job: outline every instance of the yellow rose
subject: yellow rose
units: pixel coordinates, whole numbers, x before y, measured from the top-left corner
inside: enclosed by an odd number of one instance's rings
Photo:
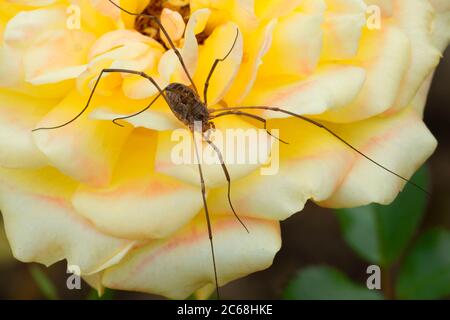
[[[138,116],[129,119],[124,127],[114,126],[110,120],[142,110],[157,93],[156,87],[137,75],[112,73],[103,75],[89,110],[71,124],[55,130],[30,131],[35,128],[61,124],[73,118],[83,107],[101,70],[105,68],[123,68],[146,72],[162,87],[174,82],[190,83],[163,33],[145,22],[135,24],[134,17],[120,11],[105,0],[9,0],[0,2],[0,202],[8,239],[15,257],[21,261],[51,264],[63,259],[70,265],[78,265],[85,280],[100,291],[105,287],[154,293],[173,298],[184,298],[196,290],[213,285],[214,276],[197,170],[191,165],[175,165],[170,159],[173,144],[170,133],[181,125],[162,100]],[[448,0],[273,0],[267,1],[191,0],[188,7],[179,7],[189,1],[169,1],[171,8],[157,8],[162,22],[181,53],[199,91],[203,92],[204,82],[215,59],[221,58],[233,47],[227,59],[219,64],[211,83],[208,96],[209,107],[225,100],[228,106],[251,105],[276,106],[326,122],[327,126],[366,154],[402,176],[410,177],[435,149],[436,141],[422,121],[422,113],[432,74],[450,38],[450,5]],[[290,145],[280,145],[280,169],[277,175],[262,176],[257,165],[228,165],[232,179],[232,202],[251,233],[246,232],[231,213],[227,197],[227,184],[219,165],[205,165],[208,202],[212,220],[219,281],[220,285],[270,266],[281,244],[279,221],[301,210],[308,198],[326,207],[352,207],[374,202],[387,204],[392,201],[405,183],[363,158],[324,130],[281,113],[260,112]],[[218,131],[230,128],[256,128],[258,124],[234,115],[216,121]],[[149,2],[142,0],[121,0],[119,5],[133,12],[143,12]],[[237,29],[241,35],[233,46]]]

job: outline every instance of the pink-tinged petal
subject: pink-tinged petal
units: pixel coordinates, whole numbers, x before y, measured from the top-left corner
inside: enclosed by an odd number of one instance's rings
[[[261,74],[268,77],[271,75],[307,75],[313,72],[317,65],[321,54],[323,31],[322,29],[323,17],[322,13],[316,13],[306,14],[302,12],[294,12],[288,16],[280,19],[274,30],[272,44],[270,49],[264,59],[264,63],[261,69]]]
[[[173,236],[167,239],[156,241],[132,251],[121,263],[106,270],[103,276],[102,282],[104,286],[117,289],[138,291],[152,293],[175,299],[184,299],[196,290],[210,284],[214,284],[214,276],[207,230],[203,215],[199,215],[197,219]],[[213,217],[212,224],[219,285],[224,285],[233,280],[266,268],[272,264],[274,256],[281,246],[279,223],[253,219],[243,219],[251,233],[246,232],[234,217]]]
[[[199,60],[199,65],[193,79],[202,93],[208,75],[216,59],[222,59],[229,53],[226,59],[218,64],[209,82],[208,93],[208,105],[213,105],[220,101],[233,84],[233,82],[238,73],[243,57],[243,38],[237,25],[233,23],[228,23],[214,29],[213,33],[207,38],[204,44],[200,49]],[[237,39],[236,36],[239,31]]]
[[[92,6],[100,13],[105,16],[109,17],[113,20],[118,20],[120,17],[121,12],[114,6],[108,1],[100,0],[90,0]],[[117,1],[116,3],[122,6],[124,5],[121,3],[125,1],[116,0]]]
[[[286,77],[281,77],[269,79],[258,79],[253,89],[244,101],[243,105],[250,105],[276,106],[296,113],[309,114],[320,114],[331,109],[337,109],[345,106],[351,102],[357,95],[363,85],[365,78],[365,72],[362,68],[350,66],[337,66],[329,66],[318,69],[316,73],[304,80],[286,80]],[[283,118],[289,116],[281,113],[265,112],[266,116]]]
[[[184,33],[185,27],[185,23],[182,16],[179,12],[170,10],[171,9],[164,8],[161,13],[161,22],[172,41],[177,41],[181,39]],[[167,47],[169,47],[169,43],[163,32],[160,29],[160,35],[163,40],[166,44]]]
[[[383,18],[387,18],[392,17],[394,10],[394,0],[365,0],[363,1],[367,4],[369,9],[371,9],[370,6],[377,6],[377,8],[379,8]]]
[[[138,32],[133,30],[115,30],[104,34],[94,43],[90,49],[89,54],[89,60],[90,60],[100,55],[119,47],[124,46],[130,43],[134,43],[136,42],[146,44],[154,49],[163,50],[162,46],[156,41],[149,37],[145,36]]]
[[[2,45],[0,48],[0,85],[3,87],[13,87],[20,83],[22,79],[23,75],[23,68],[22,61],[20,57],[20,52],[10,46],[6,45]]]
[[[51,81],[43,81],[48,84],[39,85],[35,85],[24,81],[24,69],[20,50],[16,49],[6,44],[0,47],[0,86],[19,93],[24,94],[41,99],[52,99],[61,98],[66,95],[73,85],[73,81],[69,80],[56,83],[50,83]],[[53,77],[59,77],[61,79],[66,77],[64,69],[61,74],[58,74],[59,70],[52,75],[51,73],[43,76],[44,80],[49,75],[50,79]]]
[[[166,112],[148,110],[138,115],[131,118],[122,120],[124,122],[126,122],[137,128],[145,128],[158,131],[174,130],[175,129],[180,128],[180,122],[172,115]],[[112,110],[103,108],[98,108],[93,111],[90,115],[91,119],[111,121],[118,118],[122,118],[127,116],[130,114],[118,113]]]
[[[450,2],[446,0],[429,0],[435,9],[436,13],[435,20],[432,26],[432,40],[434,45],[443,53],[450,42]]]
[[[150,74],[162,88],[167,84],[154,75],[158,61],[163,53],[164,49],[158,42],[135,31],[125,30],[117,30],[108,33],[99,38],[90,51],[90,62],[87,71],[82,74],[77,80],[78,89],[82,92],[87,92],[91,90],[96,80],[102,69],[109,68],[126,69],[136,71],[142,71]],[[136,99],[143,99],[153,95],[157,92],[157,88],[147,79],[138,75],[134,75],[129,73],[106,73],[99,86],[99,91],[106,83],[110,83],[104,91],[108,94],[115,90],[121,85],[123,91],[129,98]]]
[[[149,99],[139,100],[129,99],[126,95],[119,100],[116,97],[114,105],[108,105],[109,99],[107,99],[105,105],[99,104],[93,110],[90,114],[89,118],[97,120],[111,121],[115,119],[133,115],[133,116],[125,119],[121,119],[117,121],[120,125],[125,125],[129,124],[133,127],[138,128],[145,128],[158,131],[174,130],[175,129],[185,127],[174,115],[163,98],[159,97],[156,101],[153,102],[156,96],[153,96]],[[139,113],[139,112],[148,107],[152,102],[152,104],[146,111]]]
[[[322,59],[326,61],[332,61],[348,59],[354,56],[359,48],[359,43],[363,27],[367,24],[365,15],[366,5],[363,0],[326,0],[327,10],[325,14],[324,33],[324,41],[323,46]]]
[[[434,15],[433,8],[428,1],[417,0],[403,1],[395,0],[395,17],[398,25],[408,37],[411,45],[410,66],[404,78],[396,101],[393,106],[393,110],[398,110],[407,107],[419,88],[426,79],[433,71],[439,62],[442,53],[433,45],[431,27]]]
[[[67,26],[67,16],[63,7],[54,9],[41,9],[21,12],[14,17],[9,21],[4,34],[4,44],[10,46],[19,50],[23,64],[25,81],[33,81],[36,77],[40,77],[50,72],[54,72],[58,70],[85,64],[86,60],[87,50],[94,40],[94,35],[82,30],[70,30]],[[65,80],[68,78],[64,77],[60,80]],[[66,76],[72,76],[69,72]]]
[[[386,204],[392,201],[404,185],[402,180],[364,158],[324,130],[296,119],[281,119],[269,124],[271,128],[279,128],[283,139],[288,141],[290,145],[280,145],[280,170],[273,175],[263,176],[256,172],[246,177],[232,182],[231,195],[233,205],[237,213],[264,219],[282,220],[303,209],[305,203],[309,198],[325,207],[352,207],[364,205],[373,202]],[[436,147],[436,142],[415,111],[409,109],[392,117],[379,117],[347,125],[325,124],[332,130],[365,154],[396,173],[408,178],[415,172],[430,155]],[[208,198],[211,212],[230,215],[226,187],[211,191]]]
[[[409,57],[410,55],[410,44],[408,39],[400,29],[392,25],[388,21],[384,21],[382,30],[365,31],[361,44],[361,49],[352,61],[356,65],[358,65],[366,70],[366,78],[361,90],[354,101],[350,101],[341,108],[330,110],[320,116],[323,119],[335,122],[348,122],[361,120],[382,113],[393,106],[402,84],[403,79],[410,65]]]
[[[401,113],[387,117],[380,117],[341,127],[336,130],[345,138],[350,141],[368,156],[398,174],[409,179],[413,174],[435,150],[437,142],[415,111],[407,109]],[[372,202],[387,204],[393,201],[406,183],[392,174],[382,169],[360,156],[356,156],[353,164],[333,196],[320,204],[329,207],[351,207],[365,205]]]
[[[77,78],[81,73],[86,62],[87,49],[94,40],[93,35],[80,32],[75,32],[68,34],[65,32],[55,32],[55,34],[50,35],[40,44],[36,44],[29,48],[23,58],[23,62],[25,74],[25,80],[31,83],[39,81],[37,84],[44,84],[44,76],[50,73],[54,73],[60,70],[67,70],[63,74],[61,71],[58,78],[48,79],[49,83]]]
[[[283,220],[302,210],[306,201],[311,198],[318,201],[326,199],[332,195],[351,164],[354,156],[351,150],[347,149],[342,143],[325,131],[301,120],[290,118],[269,121],[269,127],[279,129],[281,138],[289,143],[289,145],[280,144],[279,154],[272,156],[272,165],[271,174],[263,175],[258,171],[240,179],[233,179],[231,186],[231,201],[238,215],[244,215],[257,218],[276,220]],[[210,211],[219,214],[230,214],[226,186],[211,191],[208,198],[210,206]],[[279,159],[279,168],[276,164],[275,156]]]
[[[115,174],[111,185],[106,188],[99,189],[82,186],[76,192],[73,199],[74,206],[78,212],[84,216],[94,224],[96,228],[108,234],[122,238],[133,239],[163,238],[168,236],[192,219],[203,207],[200,189],[187,185],[169,177],[159,174],[154,171],[153,165],[157,134],[146,130],[138,130],[133,132],[122,151],[121,157],[115,170]]]
[[[122,128],[106,122],[89,120],[87,113],[75,121],[61,128],[56,129],[35,131],[33,137],[37,146],[45,155],[52,166],[56,167],[63,173],[83,183],[96,186],[103,186],[109,183],[113,169],[122,145],[130,132],[131,128]],[[58,105],[51,111],[37,124],[35,128],[59,126],[74,118],[86,104],[87,97],[80,96],[75,89]],[[111,105],[115,98],[111,98]]]
[[[244,50],[242,63],[230,89],[224,98],[228,105],[233,106],[241,102],[248,94],[256,81],[260,66],[263,62],[262,60],[271,46],[273,29],[275,28],[276,22],[275,20],[271,20],[268,24],[253,32],[250,37],[244,35],[246,40]]]
[[[426,104],[430,87],[431,85],[434,73],[433,73],[424,82],[420,88],[417,92],[416,96],[412,99],[410,104],[411,108],[415,110],[418,115],[422,118],[424,117],[424,111]]]
[[[39,167],[47,164],[45,156],[39,151],[32,140],[32,130],[36,124],[53,106],[58,103],[54,100],[46,100],[33,98],[4,90],[0,90],[0,165],[4,167],[16,168],[19,167]]]
[[[87,65],[81,65],[77,66],[69,67],[50,72],[34,77],[27,81],[33,85],[38,85],[56,83],[70,79],[74,79],[81,75],[81,74],[87,70]]]
[[[147,79],[139,76],[130,76],[132,77],[127,77],[123,80],[122,89],[125,95],[131,99],[143,99],[151,97],[160,92],[157,87]],[[161,89],[164,89],[169,83],[164,79],[158,76],[155,76],[153,72],[150,76],[151,76]]]
[[[243,119],[236,116],[229,116],[214,120],[217,130],[211,134],[211,138],[221,153],[230,175],[234,179],[246,176],[269,161],[273,140],[264,130],[258,131],[256,127],[250,124]],[[196,186],[200,186],[200,180],[192,136],[188,129],[179,129],[174,131],[158,132],[158,146],[156,154],[155,170],[159,172]],[[204,141],[199,152],[202,159],[202,168],[207,189],[217,187],[228,183],[215,151]],[[200,141],[196,142],[200,149]]]
[[[238,24],[241,29],[249,31],[255,29],[258,25],[258,18],[255,13],[255,5],[259,4],[253,0],[242,0],[238,1],[220,0],[189,0],[191,12],[195,12],[202,9],[207,8],[211,10],[211,16],[208,22],[208,28],[215,28],[228,21],[232,21]]]
[[[132,246],[133,242],[108,236],[97,231],[91,224],[76,213],[70,202],[70,196],[76,186],[74,182],[64,177],[53,169],[47,169],[23,171],[0,169],[0,206],[3,216],[6,231],[14,256],[18,259],[25,262],[37,262],[49,265],[61,260],[66,259],[69,265],[75,265],[79,266],[83,274],[95,273],[118,262]]]
[[[229,20],[235,21],[239,26],[241,28],[245,30],[249,30],[253,29],[257,26],[258,22],[258,18],[255,12],[255,1],[253,0],[228,1],[225,0],[226,6],[230,6],[229,11],[228,9],[231,19]]]

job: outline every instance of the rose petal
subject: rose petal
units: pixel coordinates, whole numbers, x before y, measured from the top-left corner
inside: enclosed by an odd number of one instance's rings
[[[377,118],[360,122],[338,130],[344,138],[353,142],[365,154],[396,173],[406,178],[410,178],[413,174],[435,150],[437,142],[415,111],[408,109],[398,114],[393,115],[388,118]],[[393,201],[406,182],[361,157],[356,157],[351,169],[343,180],[333,196],[320,204],[325,206],[338,207],[351,207],[365,205],[372,202],[383,204],[388,204]]]
[[[395,17],[399,26],[408,37],[411,44],[411,49],[410,66],[404,78],[396,101],[392,110],[399,110],[406,107],[414,96],[422,84],[433,71],[439,62],[442,53],[432,44],[432,35],[430,28],[433,16],[433,8],[427,1],[415,0],[411,0],[407,2],[396,0],[396,6]]]
[[[301,0],[267,0],[263,2],[259,1],[255,1],[254,8],[255,6],[255,12],[257,16],[261,19],[265,19],[276,18],[281,17],[287,15],[293,11],[300,6],[303,1]]]
[[[145,128],[153,130],[161,131],[172,130],[180,128],[180,123],[175,119],[173,115],[171,117],[167,112],[153,111],[149,110],[131,118],[122,120],[123,121],[128,123],[137,128]],[[92,119],[112,121],[112,120],[128,116],[128,114],[124,114],[115,112],[109,109],[97,108],[91,113],[90,118]]]
[[[51,164],[65,174],[81,182],[97,186],[103,186],[109,183],[115,163],[123,143],[130,132],[131,128],[121,128],[109,123],[92,121],[85,115],[65,126],[57,129],[35,131],[33,135],[34,140],[39,149],[46,155]],[[75,90],[42,119],[36,128],[57,126],[65,123],[79,113],[86,103],[87,97],[82,97]]]
[[[215,120],[217,131],[211,135],[218,137],[214,142],[221,153],[230,175],[234,179],[247,175],[258,168],[269,160],[273,139],[263,131],[259,131],[253,126],[236,116],[230,116]],[[200,182],[198,167],[191,134],[186,128],[175,131],[163,132],[158,133],[158,145],[155,163],[156,171],[170,176],[194,185],[199,186]],[[203,160],[202,166],[206,187],[210,188],[219,186],[227,183],[222,167],[214,150],[204,141],[199,153]],[[200,148],[198,140],[197,144]]]
[[[110,186],[103,189],[98,189],[82,186],[77,191],[74,196],[73,202],[77,211],[94,223],[95,227],[110,235],[130,239],[161,238],[169,235],[184,225],[196,215],[203,206],[200,190],[196,188],[179,182],[163,175],[155,173],[152,165],[156,144],[156,134],[146,130],[140,130],[134,132],[124,147],[121,157],[115,170],[116,174]]]
[[[246,40],[244,50],[242,63],[239,69],[238,73],[224,99],[231,106],[236,105],[242,101],[248,94],[254,85],[263,58],[269,49],[272,41],[272,36],[273,30],[276,24],[276,20],[271,20],[268,24],[253,32],[251,37],[244,36]]]
[[[66,258],[69,265],[75,265],[79,266],[83,274],[95,273],[116,263],[134,245],[131,241],[114,238],[100,233],[88,222],[76,214],[70,203],[70,196],[76,185],[71,181],[52,169],[47,169],[28,171],[23,171],[0,169],[0,204],[7,234],[14,256],[18,259],[25,262],[37,262],[49,265]]]
[[[57,9],[41,9],[21,12],[14,17],[9,21],[5,31],[4,38],[5,44],[16,48],[20,48],[23,62],[25,76],[25,80],[29,81],[46,73],[55,71],[69,67],[73,67],[83,65],[85,61],[87,50],[94,40],[94,35],[81,30],[70,30],[66,25],[67,16],[63,9]]]
[[[446,0],[429,0],[429,1],[435,10],[436,13],[435,20],[432,27],[433,29],[433,43],[442,53],[450,42],[450,2]]]
[[[102,283],[107,287],[118,289],[147,292],[161,295],[174,299],[184,299],[196,290],[214,282],[214,277],[209,240],[207,231],[203,216],[199,216],[196,220],[172,237],[160,241],[156,241],[148,245],[135,250],[120,264],[107,270],[103,276]],[[276,253],[279,249],[281,244],[279,226],[277,222],[270,222],[262,220],[250,219],[244,220],[251,232],[247,233],[234,218],[212,218],[212,224],[219,285],[224,285],[230,281],[244,276],[250,273],[264,269],[270,266]]]
[[[199,56],[198,49],[198,44],[196,34],[202,32],[205,27],[211,12],[207,9],[199,9],[201,10],[194,11],[190,17],[186,27],[184,41],[182,48],[179,50],[188,71],[191,77],[193,76],[197,69]],[[179,82],[190,85],[189,80],[186,74],[172,48],[161,57],[158,68],[159,74],[168,82]]]
[[[231,188],[231,201],[238,215],[245,215],[258,218],[276,220],[283,220],[302,210],[306,201],[311,198],[318,200],[323,200],[331,196],[353,160],[353,155],[351,151],[342,146],[341,142],[323,130],[299,119],[281,119],[269,122],[269,128],[280,128],[281,138],[289,143],[289,145],[280,144],[279,154],[272,156],[272,167],[265,166],[267,174],[262,175],[260,171],[256,171],[251,174],[240,179],[232,179]],[[211,190],[208,200],[210,211],[219,214],[231,214],[227,196],[227,187]],[[279,167],[276,165],[279,158]]]
[[[164,8],[161,13],[161,22],[168,34],[172,41],[176,41],[180,40],[183,35],[185,28],[185,23],[182,16],[179,12],[170,10],[171,9]],[[163,32],[160,29],[160,35],[163,40],[166,44],[167,47],[169,47],[169,44]]]
[[[12,3],[30,6],[37,6],[35,7],[45,6],[53,4],[60,0],[7,0],[7,1]]]
[[[335,122],[348,122],[362,120],[381,113],[392,107],[395,101],[401,87],[403,79],[409,67],[410,45],[408,39],[401,30],[386,21],[383,25],[383,30],[366,31],[361,42],[361,49],[353,60],[355,65],[359,65],[366,70],[366,79],[359,93],[354,101],[350,101],[341,108],[330,110],[320,116],[322,119]]]
[[[283,139],[289,141],[290,145],[281,145],[280,170],[273,175],[261,176],[256,172],[239,180],[232,180],[231,196],[233,205],[238,214],[267,219],[282,220],[303,209],[305,202],[310,198],[325,207],[352,207],[365,205],[373,202],[387,204],[393,201],[405,182],[359,155],[330,134],[321,129],[297,119],[283,119],[271,124],[272,128],[280,128]],[[412,110],[406,110],[396,116],[375,118],[348,125],[326,125],[366,155],[398,174],[408,178],[418,169],[434,150],[436,146],[435,140],[416,113]],[[230,215],[226,187],[212,191],[209,198],[211,212]]]
[[[326,0],[327,10],[325,17],[322,59],[326,61],[333,61],[351,58],[356,54],[359,47],[359,43],[363,26],[367,23],[365,15],[366,5],[363,0]]]
[[[289,75],[310,74],[316,67],[321,54],[323,31],[322,29],[323,17],[322,13],[315,13],[307,14],[299,12],[295,12],[280,20],[274,29],[272,45],[264,59],[264,64],[261,69],[261,74],[265,76],[284,74]]]
[[[36,124],[57,102],[53,100],[46,100],[33,98],[26,96],[17,94],[4,90],[0,90],[0,165],[4,167],[16,168],[19,167],[40,167],[46,165],[46,158],[38,149],[32,140],[32,130]]]
[[[291,81],[286,81],[286,77],[273,78],[268,81],[258,81],[253,89],[244,101],[243,105],[256,106],[277,106],[296,113],[309,114],[320,114],[330,109],[337,109],[345,106],[353,100],[359,92],[365,80],[365,74],[364,69],[357,67],[335,65],[337,66],[328,66],[320,69],[313,75],[305,80]],[[287,117],[288,115],[280,113],[266,112],[264,113],[271,117]]]
[[[145,36],[138,32],[134,30],[115,30],[104,34],[100,37],[97,40],[91,47],[89,51],[89,61],[96,57],[100,55],[108,52],[119,47],[121,47],[131,43],[141,43],[150,46],[155,49],[159,50],[163,50],[162,46],[155,40],[149,37]],[[130,54],[134,54],[136,52],[127,52]]]
[[[133,127],[138,128],[140,127],[160,131],[172,130],[184,127],[184,126],[174,115],[163,98],[159,97],[156,101],[153,102],[156,96],[151,97],[151,99],[139,100],[131,100],[126,98],[122,100],[116,100],[113,107],[104,106],[100,105],[91,112],[89,116],[92,119],[111,121],[118,118],[134,115],[133,117],[118,120],[119,124],[123,125],[127,123],[131,124]],[[148,108],[147,110],[136,115],[135,114],[143,110],[144,108]],[[152,104],[149,108],[150,102]]]
[[[199,65],[194,77],[194,81],[202,93],[208,75],[215,60],[224,58],[230,52],[227,58],[218,64],[209,83],[208,92],[208,105],[213,105],[220,101],[230,88],[238,72],[242,61],[243,53],[243,39],[237,25],[233,23],[228,23],[218,27],[213,32],[206,40],[200,51],[199,58]],[[238,38],[236,39],[237,32],[239,32]]]

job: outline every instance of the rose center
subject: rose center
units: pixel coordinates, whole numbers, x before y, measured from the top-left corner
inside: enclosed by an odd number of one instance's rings
[[[155,16],[159,18],[163,9],[166,8],[180,13],[186,23],[190,17],[190,13],[189,0],[151,0],[144,10],[143,9],[142,14],[145,14]],[[160,36],[160,29],[157,23],[153,20],[149,18],[144,16],[139,16],[135,21],[135,29],[142,34],[146,35],[151,37],[159,42],[164,45],[164,43]]]
[[[190,9],[189,0],[151,0],[142,12],[142,14],[150,15],[155,16],[159,18],[164,8],[169,9],[173,11],[177,11],[182,17],[186,24],[190,17]],[[161,38],[160,28],[154,20],[144,16],[139,16],[135,21],[135,29],[142,34],[151,37],[162,44],[165,48],[167,46]],[[202,44],[207,36],[203,32],[197,35],[197,39],[200,44]]]

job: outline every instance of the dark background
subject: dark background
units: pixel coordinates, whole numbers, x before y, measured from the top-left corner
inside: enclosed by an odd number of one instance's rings
[[[281,224],[283,244],[282,248],[275,258],[273,265],[268,269],[230,283],[221,290],[223,299],[278,299],[284,287],[297,271],[305,267],[315,265],[327,265],[337,267],[355,281],[364,284],[367,278],[366,269],[368,264],[359,258],[347,245],[341,236],[338,222],[333,211],[321,208],[309,202],[304,210]],[[448,196],[450,188],[450,92],[450,50],[447,51],[436,72],[425,111],[425,122],[439,142],[438,149],[428,162],[431,170],[432,194],[425,217],[417,234],[433,226],[438,226],[450,229],[450,197]],[[13,260],[2,230],[0,234],[0,299],[39,299],[44,297],[29,272],[30,265]],[[59,297],[66,299],[84,299],[91,293],[88,285],[83,283],[83,289],[70,291],[65,286],[66,276],[66,262],[64,261],[47,268],[38,266],[52,281],[56,285]],[[156,297],[144,294],[115,291],[112,296],[116,299],[147,299]],[[393,270],[395,276],[396,265]]]

